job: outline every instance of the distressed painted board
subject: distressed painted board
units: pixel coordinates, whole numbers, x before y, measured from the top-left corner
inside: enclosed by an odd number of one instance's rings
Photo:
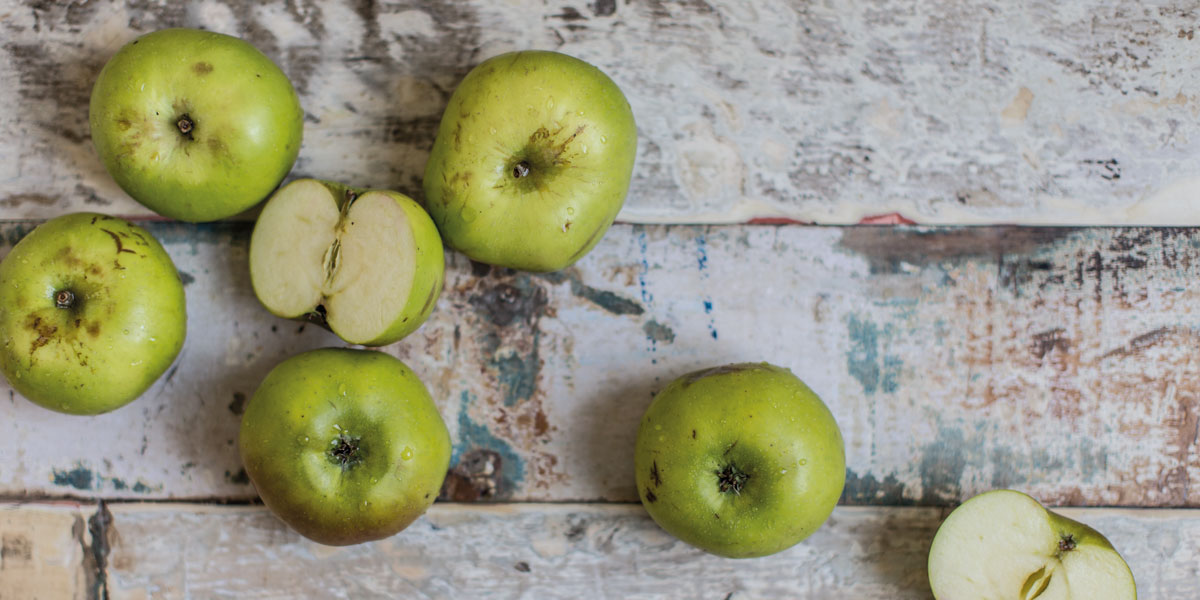
[[[854,223],[866,217],[895,212],[920,223],[1200,224],[1200,72],[1195,68],[1197,12],[1178,3],[1031,0],[1015,7],[987,0],[905,0],[870,2],[598,0],[522,1],[350,2],[211,0],[199,2],[54,2],[2,0],[0,9],[0,218],[47,218],[66,211],[97,207],[116,214],[146,214],[107,177],[90,144],[86,107],[95,75],[115,50],[141,33],[170,26],[202,27],[245,37],[279,63],[297,87],[307,114],[304,146],[294,174],[397,189],[419,198],[424,164],[448,95],[473,64],[505,51],[529,48],[557,49],[601,66],[625,90],[639,123],[639,157],[631,193],[620,219],[629,222],[738,222],[761,216],[824,223]]]
[[[407,339],[384,349],[408,362],[430,387],[453,436],[454,452],[444,498],[529,501],[636,501],[631,464],[636,426],[654,391],[689,370],[733,362],[763,360],[790,367],[827,401],[841,426],[847,446],[846,504],[949,505],[990,488],[1015,486],[1056,505],[1200,506],[1200,295],[1200,236],[1195,229],[845,228],[748,225],[710,227],[618,225],[580,264],[556,275],[533,275],[486,268],[449,253],[445,290],[429,322]],[[247,277],[248,224],[193,226],[156,222],[147,226],[167,247],[188,284],[189,335],[178,364],[139,401],[107,415],[87,418],[51,414],[0,387],[0,498],[77,497],[253,500],[235,448],[240,413],[265,373],[282,359],[305,349],[338,344],[337,338],[313,326],[271,317],[256,303]],[[5,245],[21,237],[30,224],[0,226]]]
[[[70,502],[24,504],[0,503],[0,598],[49,600],[89,598],[97,583],[96,555],[91,551],[92,532],[102,533],[104,529],[95,518],[97,507]]]
[[[502,505],[438,504],[405,531],[385,540],[341,549],[317,545],[298,536],[260,506],[234,506],[133,503],[89,508],[91,529],[84,533],[71,523],[82,519],[78,512],[35,505],[0,507],[0,515],[19,515],[40,523],[58,519],[57,527],[31,528],[0,521],[6,549],[14,538],[34,556],[31,560],[6,556],[0,564],[0,597],[27,597],[19,569],[71,567],[67,581],[86,581],[87,596],[125,600],[323,598],[417,597],[422,598],[502,597],[507,598],[676,598],[721,599],[778,598],[897,600],[930,598],[925,563],[930,542],[945,513],[932,508],[842,507],[812,537],[787,551],[760,559],[730,560],[708,555],[679,541],[657,527],[639,506],[627,504],[516,504]],[[1200,590],[1200,510],[1065,509],[1061,512],[1101,530],[1130,563],[1142,598],[1195,598]],[[83,598],[79,586],[44,595],[50,598]],[[71,555],[65,566],[55,563],[57,554]]]

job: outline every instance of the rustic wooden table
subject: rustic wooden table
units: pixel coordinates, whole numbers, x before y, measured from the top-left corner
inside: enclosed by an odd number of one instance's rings
[[[951,506],[998,486],[1021,489],[1104,532],[1130,562],[1143,598],[1200,599],[1200,231],[1200,79],[1196,10],[1171,3],[905,0],[873,2],[611,0],[540,2],[213,1],[178,3],[0,0],[0,256],[39,221],[76,209],[137,217],[165,244],[188,284],[189,333],[178,364],[139,401],[108,415],[85,418],[48,413],[0,386],[0,390],[0,598],[323,598],[495,596],[533,598],[929,598],[924,560],[932,535]],[[430,321],[413,336],[383,349],[407,361],[428,384],[453,435],[454,451],[447,491],[424,519],[387,541],[337,549],[312,544],[288,530],[257,503],[234,448],[240,412],[264,374],[287,355],[340,342],[320,329],[274,318],[258,305],[249,286],[245,252],[253,215],[205,226],[156,220],[112,183],[92,149],[87,124],[88,93],[98,70],[117,48],[140,33],[169,26],[201,27],[244,36],[277,61],[298,88],[306,114],[304,147],[293,173],[421,194],[420,177],[446,99],[466,70],[491,55],[522,48],[560,49],[602,67],[626,91],[639,124],[639,155],[632,189],[619,222],[591,255],[563,273],[535,275],[479,267],[450,251],[445,292]],[[847,486],[832,519],[805,543],[765,559],[731,561],[704,554],[664,534],[642,511],[633,487],[632,446],[640,413],[664,382],[695,367],[761,359],[791,367],[829,403],[847,439]]]

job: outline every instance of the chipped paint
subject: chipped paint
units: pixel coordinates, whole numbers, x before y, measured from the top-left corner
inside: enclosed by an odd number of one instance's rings
[[[492,466],[502,475],[497,492],[506,500],[637,500],[627,472],[639,416],[666,380],[712,365],[760,359],[791,368],[826,401],[842,426],[850,474],[846,501],[948,505],[998,484],[1019,485],[1052,503],[1194,506],[1200,497],[1200,407],[1197,294],[1200,254],[1195,230],[1126,229],[705,227],[616,225],[598,247],[567,273],[548,277],[474,265],[455,252],[448,255],[445,291],[428,323],[407,339],[383,349],[411,365],[427,384],[452,430],[463,419],[465,439],[455,432],[456,465],[469,484]],[[35,433],[66,426],[26,401],[0,403],[0,452],[19,457],[20,468],[0,470],[0,492],[132,498],[208,497],[253,499],[252,487],[238,482],[236,393],[248,395],[274,364],[297,351],[340,343],[327,332],[274,318],[257,305],[245,271],[246,226],[199,226],[191,239],[173,239],[178,224],[149,222],[146,226],[195,280],[189,287],[189,319],[194,325],[176,371],[127,408],[89,419],[87,430],[48,439]],[[643,313],[615,314],[574,289],[573,281],[637,303]],[[78,463],[93,470],[92,490],[54,485],[52,473]],[[696,238],[705,236],[706,268],[700,272]],[[99,444],[112,464],[99,469],[92,456]],[[239,339],[236,362],[225,359],[229,339]],[[711,340],[710,319],[722,328],[719,343]],[[28,224],[0,225],[0,240],[11,230]]]

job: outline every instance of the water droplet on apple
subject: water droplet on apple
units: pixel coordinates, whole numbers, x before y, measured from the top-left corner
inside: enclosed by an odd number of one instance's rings
[[[568,215],[574,215],[575,211],[573,207],[567,207],[566,211]]]
[[[338,389],[339,396],[340,395],[344,397],[347,396],[347,391],[345,383],[340,383]]]
[[[787,473],[787,470],[785,469],[781,469],[780,472],[781,476],[782,475]]]
[[[547,98],[546,104],[546,108],[549,109],[553,109],[555,105],[555,102],[553,98]]]
[[[490,133],[494,135],[495,134],[497,133],[497,129],[493,127],[494,128],[490,128]]]
[[[583,154],[587,154],[588,150],[586,143],[581,145],[581,150]]]
[[[807,464],[807,460],[802,458],[798,462],[798,464],[802,466]]]
[[[602,144],[607,142],[607,137],[602,135],[599,139]]]
[[[662,430],[662,426],[659,424],[655,424],[654,428],[656,431],[660,431]]]
[[[406,446],[401,453],[401,459],[406,461],[412,459],[414,455],[414,452],[411,447]]]

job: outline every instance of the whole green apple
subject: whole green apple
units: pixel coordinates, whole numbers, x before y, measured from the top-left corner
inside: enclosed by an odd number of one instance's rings
[[[529,51],[499,55],[476,66],[453,92],[445,111],[426,167],[424,179],[425,205],[448,244],[476,261],[530,271],[555,271],[574,263],[596,245],[615,219],[628,192],[637,146],[636,129],[630,105],[616,84],[599,69],[581,60],[557,52]]]
[[[1045,509],[1038,501],[1023,493],[1012,490],[996,490],[975,496],[952,511],[939,528],[932,543],[928,559],[929,579],[934,596],[939,600],[975,599],[982,600],[1034,599],[1043,600],[1135,600],[1137,596],[1135,582],[1129,566],[1106,538],[1091,527]]]
[[[733,558],[756,557],[779,552],[808,537],[828,519],[842,492],[845,476],[844,442],[834,416],[816,394],[788,370],[765,363],[729,365],[697,371],[678,378],[657,394],[641,420],[635,448],[636,483],[640,498],[648,513],[663,529],[686,542],[714,554]]]
[[[18,242],[0,264],[0,368],[16,392],[43,407],[66,413],[92,415],[114,410],[136,399],[169,367],[180,351],[186,334],[186,308],[183,287],[175,266],[160,244],[147,231],[122,219],[91,213],[63,215],[40,225]]]
[[[393,191],[356,189],[330,182],[302,178],[283,187],[266,203],[251,235],[249,262],[252,285],[259,300],[273,314],[287,318],[306,318],[318,321],[349,343],[379,346],[395,342],[418,328],[429,316],[442,289],[444,273],[444,249],[439,233],[426,212],[412,199]]]
[[[98,154],[108,172],[131,197],[163,216],[193,222],[216,220],[242,212],[265,198],[289,172],[299,153],[303,126],[303,112],[290,81],[270,59],[241,39],[217,33],[190,29],[167,29],[143,35],[121,48],[102,69],[92,91],[89,115],[91,134]]]
[[[404,529],[428,509],[439,492],[449,464],[451,445],[448,431],[425,386],[407,366],[394,357],[372,350],[326,348],[299,354],[277,365],[266,377],[246,407],[239,435],[240,454],[248,475],[266,506],[290,527],[311,540],[328,545],[349,545],[388,537]]]

